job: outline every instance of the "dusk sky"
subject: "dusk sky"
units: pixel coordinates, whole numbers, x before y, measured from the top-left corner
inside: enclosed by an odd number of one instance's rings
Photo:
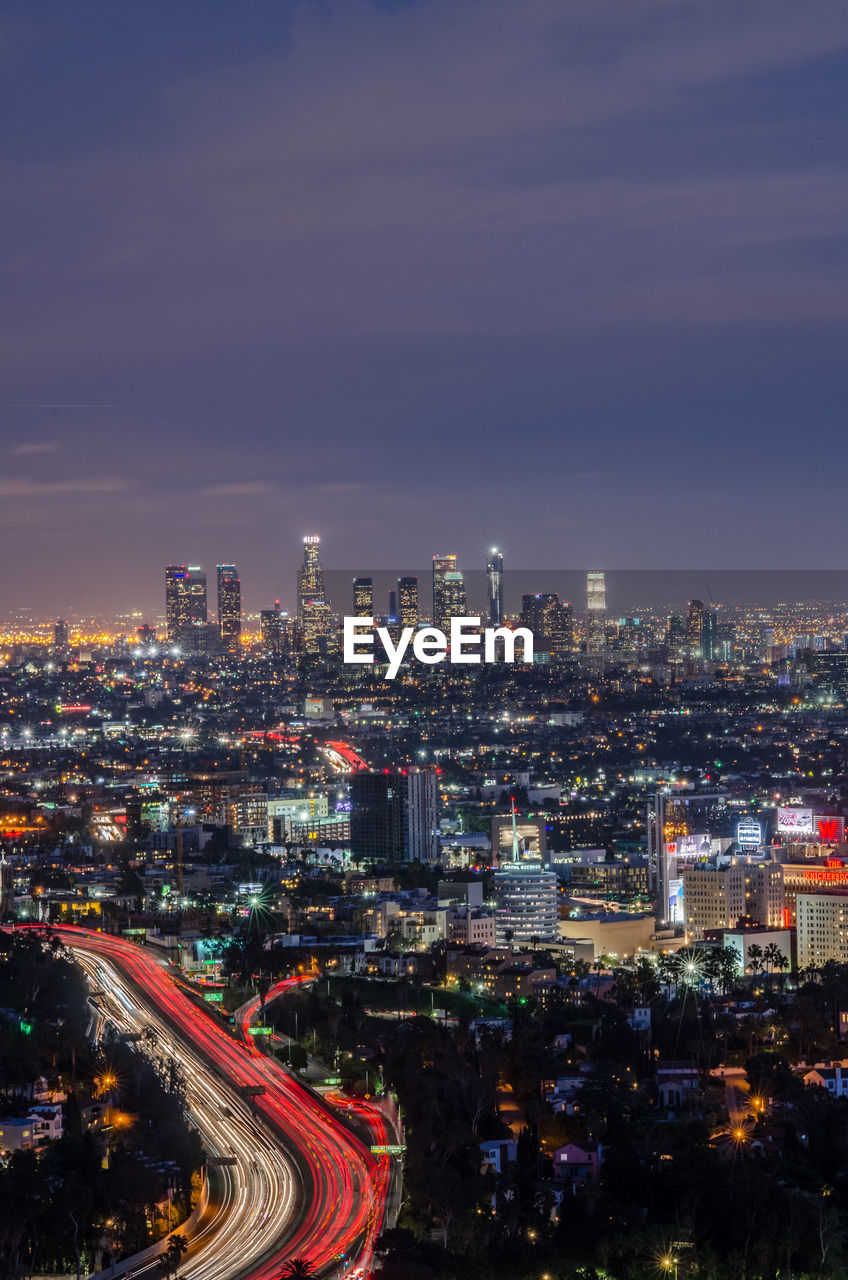
[[[96,3],[5,0],[0,9],[0,92],[3,116],[0,443],[1,616],[23,606],[54,615],[163,606],[163,564],[237,562],[249,609],[292,594],[302,534],[321,533],[325,563],[335,569],[425,565],[434,552],[457,552],[461,565],[480,566],[492,541],[503,546],[510,568],[844,567],[848,304],[848,4],[843,0],[382,0]]]

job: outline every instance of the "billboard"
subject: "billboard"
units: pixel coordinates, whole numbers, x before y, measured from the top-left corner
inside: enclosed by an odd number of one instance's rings
[[[681,858],[687,858],[708,857],[711,852],[711,837],[706,833],[680,836],[668,843],[666,847],[669,854]]]
[[[763,840],[762,826],[760,822],[748,819],[741,819],[737,825],[737,842],[741,848],[752,849],[759,848]]]
[[[679,878],[669,879],[668,892],[668,911],[667,918],[671,922],[684,924],[683,878]]]
[[[827,815],[815,815],[815,834],[820,843],[832,844],[845,842],[845,821],[842,817]]]
[[[813,809],[793,806],[778,807],[777,814],[777,827],[780,834],[788,837],[799,835],[813,835]]]

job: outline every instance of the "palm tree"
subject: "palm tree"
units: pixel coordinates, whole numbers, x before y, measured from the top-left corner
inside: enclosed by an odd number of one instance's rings
[[[767,945],[763,950],[763,959],[766,965],[767,976],[770,978],[776,965],[776,961],[777,957],[780,953],[776,944],[772,942]]]
[[[790,967],[790,959],[775,946],[775,954],[773,964],[779,973],[779,984],[781,996],[783,994],[784,984],[784,971]]]
[[[747,955],[750,969],[755,978],[758,973],[762,970],[764,953],[762,948],[759,944],[753,943],[747,949]]]
[[[175,1233],[170,1236],[167,1247],[162,1257],[161,1270],[166,1277],[176,1276],[183,1256],[188,1248],[188,1243],[183,1236]]]
[[[297,1257],[291,1259],[283,1269],[280,1276],[280,1280],[309,1280],[317,1275],[315,1267],[303,1257]]]

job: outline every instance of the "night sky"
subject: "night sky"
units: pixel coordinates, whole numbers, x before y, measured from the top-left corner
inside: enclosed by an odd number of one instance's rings
[[[22,606],[51,614],[162,608],[164,563],[236,561],[250,608],[291,597],[301,535],[319,531],[326,564],[337,569],[423,565],[438,551],[478,567],[496,541],[512,567],[844,567],[847,555],[845,496],[848,321],[848,6],[844,0],[396,0],[100,1],[5,0],[0,7],[2,142],[0,505],[3,616]]]

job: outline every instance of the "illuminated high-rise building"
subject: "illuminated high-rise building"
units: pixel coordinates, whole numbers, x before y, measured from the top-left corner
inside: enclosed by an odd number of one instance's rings
[[[559,935],[558,922],[559,889],[556,873],[545,869],[539,855],[527,852],[519,838],[516,815],[513,807],[512,824],[512,855],[510,861],[501,861],[500,867],[493,875],[493,887],[496,903],[495,923],[497,944],[517,949],[523,946],[537,947],[541,943],[557,941]]]
[[[355,617],[373,617],[373,581],[371,577],[356,577],[353,582],[353,611]]]
[[[306,655],[315,656],[325,647],[331,631],[331,612],[329,602],[325,599],[323,570],[320,558],[320,538],[316,535],[304,536],[304,561],[298,572],[298,627],[301,650]]]
[[[198,566],[188,566],[187,593],[188,616],[183,642],[191,652],[204,652],[207,648],[207,625],[208,619],[207,596],[207,581],[205,572]]]
[[[165,571],[166,601],[166,628],[167,640],[172,644],[179,644],[184,638],[189,615],[188,569],[186,565],[167,565]]]
[[[523,594],[522,600],[521,625],[530,629],[534,636],[534,651],[540,654],[546,653],[556,660],[567,657],[573,651],[573,612],[570,604],[561,602],[557,593]]]
[[[323,569],[320,558],[320,539],[318,535],[308,535],[303,538],[304,556],[303,563],[298,572],[298,593],[300,598],[324,598],[324,590]]]
[[[376,772],[362,771],[351,775],[351,849],[354,856],[381,860],[434,863],[439,859],[438,784],[436,772],[428,768],[412,767],[401,772]]]
[[[271,656],[279,657],[288,654],[292,621],[287,613],[281,610],[279,599],[274,604],[273,608],[260,611],[260,641],[263,652]]]
[[[240,579],[235,565],[217,565],[217,576],[218,622],[222,647],[227,651],[237,651],[240,645],[242,620]]]
[[[714,609],[704,610],[701,632],[701,654],[705,661],[714,662],[721,656],[719,650],[719,638],[718,615]]]
[[[486,567],[489,621],[491,625],[500,627],[503,622],[503,554],[496,548],[492,548]]]
[[[69,637],[70,631],[68,622],[63,619],[59,619],[54,623],[53,634],[53,641],[54,647],[61,649],[66,649],[69,644]]]
[[[449,621],[450,615],[447,611],[446,588],[446,579],[448,574],[456,572],[456,555],[438,555],[433,557],[432,579],[433,587],[433,625],[443,630],[449,629]]]
[[[667,623],[667,640],[669,659],[680,659],[685,641],[685,632],[683,620],[680,615],[669,615]]]
[[[449,632],[451,618],[466,616],[467,610],[466,592],[463,575],[460,571],[451,571],[444,575],[442,591],[442,604],[443,608],[442,619],[436,625]]]
[[[586,650],[588,656],[603,661],[606,645],[606,607],[605,574],[601,571],[589,571],[587,575],[587,617]]]
[[[412,576],[398,578],[397,592],[399,620],[402,627],[418,628],[419,616],[418,579]]]
[[[701,599],[693,599],[689,601],[687,616],[686,631],[687,645],[690,657],[702,657],[703,641],[704,605]]]

